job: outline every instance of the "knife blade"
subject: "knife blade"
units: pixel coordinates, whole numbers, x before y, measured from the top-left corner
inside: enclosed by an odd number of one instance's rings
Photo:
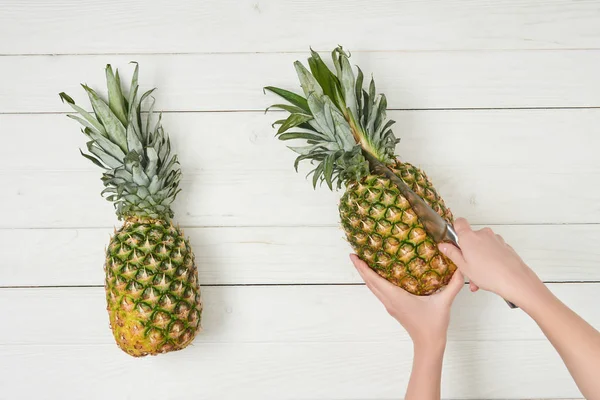
[[[371,171],[377,174],[385,176],[396,185],[402,194],[407,200],[423,225],[427,233],[438,243],[445,242],[450,242],[460,249],[458,236],[452,225],[445,220],[427,203],[418,195],[400,178],[383,163],[370,153],[363,149],[363,154],[369,163]],[[518,307],[509,301],[505,300],[509,307],[514,309]]]

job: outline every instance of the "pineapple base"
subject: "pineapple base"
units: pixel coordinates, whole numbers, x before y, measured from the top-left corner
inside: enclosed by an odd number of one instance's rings
[[[415,295],[430,295],[447,285],[456,269],[454,263],[440,252],[432,238],[428,235],[408,201],[388,178],[376,175],[370,175],[357,182],[349,183],[339,205],[340,220],[348,241],[358,256],[368,264],[370,268],[392,283]],[[453,223],[453,216],[433,187],[424,172],[410,164],[397,161],[394,165],[389,165],[391,170],[448,222]]]
[[[129,218],[124,224],[111,238],[106,254],[105,271],[106,275],[105,286],[107,305],[111,329],[118,346],[129,355],[136,357],[159,354],[183,349],[191,343],[201,328],[202,305],[195,258],[188,240],[183,235],[180,229],[165,221],[159,220]]]

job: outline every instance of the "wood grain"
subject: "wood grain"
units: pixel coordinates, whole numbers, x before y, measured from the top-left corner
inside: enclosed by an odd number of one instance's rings
[[[318,284],[363,283],[347,258],[352,250],[339,227],[217,227],[213,228],[185,228],[184,233],[190,238],[196,257],[200,281],[203,285],[224,284]],[[0,250],[3,266],[0,273],[0,286],[37,286],[102,285],[104,281],[104,250],[109,241],[110,229],[0,229]],[[600,281],[600,248],[596,245],[600,234],[600,225],[500,225],[491,227],[504,237],[544,281]]]
[[[600,145],[600,112],[596,110],[466,110],[462,111],[428,111],[390,112],[390,118],[396,119],[395,131],[402,139],[396,150],[401,158],[423,168],[454,213],[468,218],[475,224],[529,224],[600,223],[600,188],[590,183],[599,181],[600,167],[596,152]],[[164,125],[170,134],[181,161],[184,175],[181,194],[175,202],[176,220],[184,226],[261,226],[338,225],[337,200],[341,192],[331,192],[325,187],[312,188],[305,176],[311,166],[304,163],[299,174],[293,171],[294,154],[273,137],[274,131],[270,125],[277,116],[258,113],[185,113],[165,115]],[[10,145],[0,148],[0,185],[3,189],[3,208],[21,211],[5,215],[0,221],[0,228],[112,227],[116,222],[112,206],[98,195],[103,188],[100,179],[101,171],[78,154],[77,146],[84,147],[85,141],[76,123],[61,115],[5,115],[0,118],[2,132],[28,132],[11,136]],[[30,149],[26,157],[18,150]]]
[[[89,104],[79,83],[85,83],[98,90],[106,92],[104,68],[107,63],[120,68],[124,81],[128,81],[133,69],[129,61],[139,61],[141,89],[157,88],[157,109],[171,111],[262,110],[277,100],[275,95],[263,95],[263,86],[273,85],[299,92],[300,88],[293,66],[295,59],[305,63],[309,54],[307,45],[300,54],[263,54],[138,55],[2,57],[0,61],[0,76],[11,77],[3,80],[0,95],[0,113],[45,112],[68,112],[71,108],[61,103],[57,93],[64,91],[83,104]],[[600,67],[600,50],[504,51],[474,52],[470,51],[422,52],[357,52],[350,46],[352,64],[361,66],[367,79],[373,75],[379,91],[386,94],[389,109],[566,107],[599,107],[600,84],[597,78]],[[329,52],[334,48],[326,48],[322,56],[331,65]]]
[[[354,50],[396,50],[578,48],[599,48],[600,30],[597,23],[600,7],[596,1],[557,0],[549,2],[527,1],[493,1],[480,3],[466,0],[445,1],[376,1],[365,7],[363,2],[344,0],[322,2],[310,0],[299,1],[255,0],[206,2],[154,0],[150,3],[88,0],[75,3],[33,0],[21,1],[5,1],[0,19],[0,37],[14,38],[0,42],[0,54],[118,53],[231,52],[303,51],[310,45],[317,49],[329,50],[341,42]]]
[[[203,331],[195,340],[194,344],[231,343],[284,343],[297,344],[306,342],[331,343],[392,343],[400,341],[410,342],[410,338],[364,285],[348,286],[242,286],[200,287],[205,308],[202,321]],[[3,326],[27,329],[0,329],[0,344],[5,345],[96,345],[113,344],[114,340],[108,325],[104,289],[98,288],[56,288],[0,289],[0,314]],[[454,302],[449,339],[453,341],[527,341],[544,340],[544,336],[534,322],[523,311],[510,309],[502,299],[491,293],[483,291],[473,294],[465,287]],[[573,283],[569,284],[548,284],[549,288],[565,303],[595,327],[600,327],[600,311],[596,306],[600,300],[600,283]]]
[[[396,398],[405,391],[412,359],[412,346],[406,335],[364,286],[339,287],[211,287],[202,289],[206,310],[203,317],[204,330],[188,349],[154,358],[134,359],[124,354],[112,343],[101,288],[0,289],[0,318],[6,326],[20,329],[0,329],[0,382],[4,393],[11,393],[11,399],[63,396],[64,386],[69,385],[68,397],[102,398],[164,398],[173,393],[185,393],[196,398],[301,399],[389,399]],[[575,397],[579,393],[561,360],[536,327],[522,312],[508,309],[500,299],[488,293],[469,294],[465,289],[457,299],[451,326],[442,385],[444,398],[489,398]],[[590,300],[599,294],[597,284],[551,285],[551,289],[569,305],[598,327],[600,315]],[[132,380],[161,382],[157,385],[131,385]]]
[[[274,138],[271,123],[282,114],[261,112],[279,99],[262,91],[267,84],[300,91],[292,62],[306,59],[312,46],[329,62],[329,52],[340,43],[386,96],[397,135],[402,139],[397,149],[400,158],[424,169],[456,216],[466,216],[476,227],[493,226],[524,258],[556,295],[596,327],[600,327],[600,201],[600,158],[600,3],[590,0],[514,1],[426,0],[328,1],[228,0],[214,1],[2,0],[0,11],[0,164],[0,326],[0,399],[134,399],[395,400],[404,394],[412,362],[411,340],[363,284],[347,258],[350,249],[338,224],[337,203],[340,193],[312,187],[305,178],[309,165],[293,172],[294,154]],[[156,88],[157,105],[183,166],[182,192],[174,205],[176,218],[190,238],[196,254],[204,303],[203,331],[185,351],[141,359],[130,358],[116,347],[109,328],[103,289],[103,250],[117,221],[112,206],[100,197],[100,171],[79,155],[86,142],[57,95],[63,90],[87,107],[81,82],[105,93],[104,65],[118,66],[125,82],[131,77],[131,60],[140,62],[142,89]],[[454,305],[443,374],[442,398],[483,399],[581,398],[562,361],[534,323],[520,310],[512,310],[496,295],[463,289]]]
[[[0,346],[0,382],[5,393],[11,393],[11,399],[29,399],[33,397],[64,397],[66,386],[70,398],[103,399],[126,399],[142,397],[146,399],[165,399],[179,393],[197,399],[320,399],[365,399],[392,400],[402,396],[407,385],[412,359],[412,346],[409,342],[397,341],[388,343],[258,343],[196,344],[182,352],[142,360],[130,358],[112,345],[68,345]],[[554,349],[546,341],[467,341],[449,343],[446,354],[442,385],[442,398],[481,399],[533,398],[560,398],[581,396]]]

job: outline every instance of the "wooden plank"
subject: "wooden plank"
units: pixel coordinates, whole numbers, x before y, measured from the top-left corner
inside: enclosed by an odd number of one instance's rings
[[[154,0],[141,7],[136,3],[120,3],[89,0],[75,4],[57,1],[45,2],[29,0],[5,3],[0,19],[0,36],[19,39],[1,41],[0,54],[77,53],[229,52],[304,51],[308,46],[329,49],[341,42],[355,50],[409,50],[466,49],[597,48],[600,41],[598,22],[599,7],[596,2],[562,0],[542,3],[532,0],[515,2],[495,1],[478,4],[465,0],[448,3],[431,0],[415,2],[407,1],[377,1],[364,8],[364,3],[345,0],[329,1],[326,6],[314,1],[280,2],[273,0],[196,2],[192,0],[173,2]]]
[[[480,224],[585,223],[600,223],[600,188],[590,183],[599,181],[600,165],[595,151],[600,145],[600,110],[465,110],[461,111],[431,111],[391,112],[390,117],[398,121],[395,130],[402,139],[397,150],[402,158],[424,169],[455,214]],[[165,127],[170,133],[183,166],[183,190],[175,204],[176,220],[185,226],[247,226],[336,225],[338,221],[337,200],[341,192],[330,192],[325,186],[314,191],[305,176],[310,165],[304,164],[299,175],[292,168],[294,154],[273,137],[272,116],[255,113],[180,113],[165,115]],[[3,208],[21,212],[7,213],[0,222],[1,228],[62,227],[109,227],[115,223],[112,206],[98,195],[101,190],[100,171],[78,154],[76,146],[84,147],[85,141],[76,124],[63,115],[5,115],[0,118],[2,132],[28,132],[10,137],[12,145],[0,148],[0,185],[3,189]],[[29,149],[28,157],[16,149]]]
[[[203,317],[204,330],[187,350],[158,357],[134,360],[116,348],[110,335],[101,288],[21,289],[0,289],[0,316],[4,326],[19,328],[0,330],[0,382],[11,398],[31,398],[37,391],[53,398],[64,388],[65,376],[69,375],[69,394],[76,397],[107,398],[106,380],[111,382],[110,392],[126,396],[131,394],[131,381],[159,380],[168,387],[140,385],[135,394],[147,398],[184,393],[199,398],[240,398],[242,389],[246,398],[307,398],[388,399],[403,393],[408,377],[412,355],[409,338],[364,286],[309,287],[206,287],[202,289],[206,310]],[[465,289],[456,300],[449,336],[450,340],[445,359],[444,398],[516,398],[577,396],[578,392],[556,353],[542,337],[538,328],[521,312],[508,309],[500,299],[488,293],[469,294]],[[551,289],[577,312],[596,326],[600,325],[600,315],[592,300],[599,295],[597,284],[551,285]],[[34,381],[37,385],[25,385],[24,376]]]
[[[82,103],[86,95],[79,85],[81,81],[105,93],[104,67],[108,62],[120,68],[124,81],[128,81],[133,67],[127,63],[133,60],[140,62],[140,80],[143,89],[157,87],[157,109],[171,111],[263,110],[276,100],[276,96],[263,94],[262,87],[272,85],[299,91],[300,87],[292,64],[296,59],[305,62],[309,52],[307,47],[301,54],[263,54],[140,55],[2,57],[0,64],[0,76],[11,77],[4,80],[0,94],[0,113],[35,112],[66,112],[71,109],[59,101],[58,93],[64,91]],[[386,94],[390,109],[559,107],[585,107],[600,106],[597,72],[600,68],[600,50],[574,50],[570,51],[406,52],[352,52],[352,64],[361,66],[367,78],[373,74],[379,90]],[[322,55],[328,63],[330,49]]]
[[[596,170],[600,164],[596,156],[596,150],[600,145],[600,109],[562,109],[558,110],[452,110],[388,111],[388,118],[396,121],[392,129],[401,140],[396,150],[401,158],[416,165],[449,167],[454,166],[466,167],[483,166],[527,168],[533,165],[552,172]],[[234,171],[247,170],[251,173],[270,171],[293,172],[294,153],[285,147],[296,142],[282,142],[273,137],[276,131],[270,124],[284,114],[273,112],[239,112],[231,113],[209,112],[205,113],[168,113],[163,115],[163,126],[172,139],[172,145],[182,164],[184,175],[205,171],[212,174],[224,169]],[[79,155],[78,147],[85,149],[86,137],[80,133],[79,124],[63,115],[46,114],[18,115],[0,115],[0,130],[10,135],[10,145],[0,147],[0,172],[21,171],[99,171],[97,167]],[[29,150],[26,157],[16,149]],[[304,181],[304,175],[299,175],[296,180]]]
[[[337,227],[233,227],[229,228],[187,228],[183,230],[190,238],[196,257],[201,284],[267,284],[362,283],[347,256],[352,250],[345,240],[342,230]],[[0,230],[0,251],[3,255],[3,267],[0,276],[0,286],[104,285],[104,249],[109,241],[110,229],[28,229],[8,230]],[[503,236],[544,281],[600,281],[600,248],[596,245],[600,232],[600,225],[500,225],[491,227]]]
[[[406,390],[412,359],[412,344],[397,341],[388,343],[222,343],[197,344],[183,351],[142,360],[132,358],[110,345],[88,346],[79,345],[59,346],[0,346],[0,384],[11,399],[64,398],[67,386],[70,398],[102,399],[129,399],[133,398],[156,399],[190,397],[201,399],[352,399],[390,400],[400,398]],[[450,342],[445,356],[442,389],[442,398],[481,399],[563,398],[581,396],[559,357],[546,341],[522,341],[504,342],[463,342]]]
[[[325,343],[392,343],[411,339],[386,312],[381,304],[364,285],[352,286],[235,286],[201,287],[202,298],[205,305],[202,322],[203,330],[195,339],[194,344],[275,342],[280,343],[312,342]],[[21,329],[0,329],[0,345],[101,345],[115,343],[109,328],[103,288],[71,288],[0,289],[0,314],[3,326]],[[522,311],[509,309],[503,300],[496,295],[483,291],[473,294],[465,287],[455,301],[449,337],[450,341],[532,341],[545,339],[535,323]],[[600,299],[600,283],[573,283],[569,284],[548,284],[549,288],[566,304],[594,326],[600,327],[600,311],[596,305]]]

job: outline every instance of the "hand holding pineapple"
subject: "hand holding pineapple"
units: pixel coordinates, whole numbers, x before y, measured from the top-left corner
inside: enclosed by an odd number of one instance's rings
[[[450,310],[454,299],[464,285],[464,280],[462,275],[459,271],[455,272],[448,285],[439,292],[429,296],[422,296],[414,295],[388,281],[375,272],[363,261],[357,256],[353,254],[351,259],[367,286],[383,304],[388,312],[406,329],[414,343],[414,356],[411,376],[405,399],[416,399],[423,400],[440,399],[442,363],[450,317]]]
[[[351,260],[368,287],[378,299],[382,302],[389,314],[402,324],[411,337],[416,346],[439,346],[445,344],[450,317],[450,309],[454,299],[464,285],[464,280],[461,272],[456,272],[447,286],[439,292],[430,296],[422,296],[414,295],[384,279],[357,256],[353,254]]]
[[[462,248],[460,249],[446,243],[439,244],[440,251],[452,260],[458,269],[446,288],[430,296],[419,296],[411,295],[382,278],[354,254],[350,257],[369,288],[382,302],[390,314],[403,325],[413,340],[415,346],[413,366],[405,399],[440,399],[441,371],[450,311],[453,300],[464,284],[462,272],[471,279],[471,288],[473,292],[479,288],[495,293],[515,303],[535,321],[558,352],[583,395],[590,399],[600,399],[600,382],[597,378],[597,373],[600,369],[600,333],[558,299],[505,241],[488,227],[474,232],[465,219],[459,218],[454,225]]]

